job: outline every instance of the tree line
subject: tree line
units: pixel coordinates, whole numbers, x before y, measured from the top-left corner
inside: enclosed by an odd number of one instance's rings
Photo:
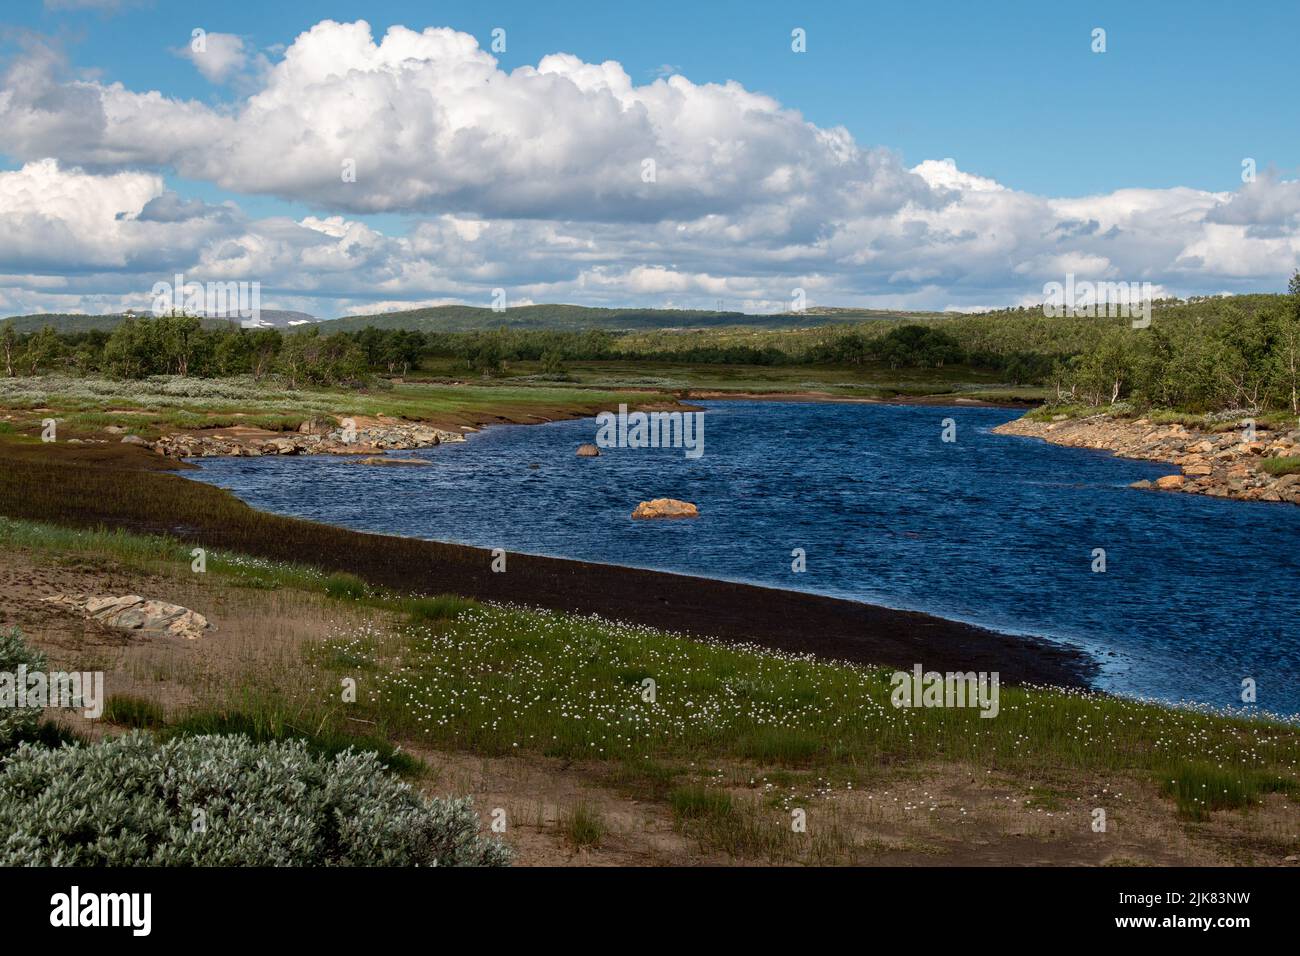
[[[129,316],[111,330],[16,332],[11,323],[0,324],[0,359],[6,376],[62,373],[136,379],[157,375],[282,377],[289,386],[363,386],[378,376],[406,375],[433,359],[450,359],[455,367],[491,376],[521,362],[540,363],[542,373],[562,377],[568,362],[617,361],[729,365],[865,365],[893,369],[976,368],[995,371],[1009,384],[1050,387],[1058,401],[1098,406],[1124,402],[1197,411],[1285,409],[1300,416],[1300,271],[1289,280],[1288,293],[1157,301],[1151,326],[1135,329],[1127,318],[1049,318],[1036,306],[922,320],[884,320],[792,330],[758,331],[741,329],[657,330],[645,333],[504,328],[489,331],[443,332],[371,327],[353,331],[330,331],[327,323],[290,330],[242,328],[233,323],[206,323],[191,315]]]

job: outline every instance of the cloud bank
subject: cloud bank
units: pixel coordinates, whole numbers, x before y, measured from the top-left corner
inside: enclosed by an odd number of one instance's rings
[[[3,150],[18,168],[0,174],[0,310],[109,308],[142,304],[153,282],[181,268],[192,278],[259,280],[268,303],[330,315],[366,310],[367,303],[458,301],[486,304],[499,286],[510,299],[605,304],[781,309],[801,287],[811,304],[933,308],[986,306],[1039,299],[1043,285],[1070,272],[1088,280],[1149,281],[1176,293],[1277,288],[1300,262],[1300,183],[1266,175],[1232,193],[1185,188],[1129,189],[1078,199],[1022,193],[939,158],[909,167],[889,148],[861,145],[844,128],[820,128],[786,105],[735,83],[696,83],[677,73],[637,85],[617,62],[589,63],[562,52],[507,73],[471,36],[448,29],[392,28],[377,40],[368,24],[325,21],[304,32],[272,60],[228,34],[208,34],[206,52],[182,51],[211,82],[222,83],[257,63],[254,89],[218,106],[76,77],[50,48],[31,46],[6,65],[0,90]],[[272,196],[311,211],[293,218],[251,218],[240,209],[239,197]],[[216,206],[167,190],[166,175],[214,184],[235,199]],[[375,213],[399,214],[407,226],[387,234],[364,220]]]

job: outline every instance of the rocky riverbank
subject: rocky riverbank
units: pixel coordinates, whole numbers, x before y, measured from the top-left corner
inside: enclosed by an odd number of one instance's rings
[[[253,429],[218,429],[203,433],[185,432],[166,435],[152,442],[130,435],[122,441],[146,445],[161,455],[172,458],[236,456],[337,454],[342,455],[373,455],[387,451],[430,447],[444,443],[465,441],[464,433],[440,429],[425,423],[382,417],[358,417],[339,420],[316,418],[304,422],[296,433],[267,432]]]
[[[1039,438],[1058,445],[1106,450],[1127,458],[1163,461],[1179,466],[1182,474],[1162,477],[1155,482],[1135,481],[1134,487],[1178,491],[1239,499],[1300,504],[1300,474],[1273,476],[1263,469],[1265,459],[1300,457],[1300,429],[1283,432],[1257,428],[1251,437],[1243,427],[1223,432],[1212,432],[1176,424],[1159,425],[1146,419],[1126,420],[1098,414],[1087,418],[1044,421],[1022,418],[994,428],[995,433]]]

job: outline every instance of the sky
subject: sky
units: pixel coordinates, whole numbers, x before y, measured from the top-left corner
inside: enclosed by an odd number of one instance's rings
[[[6,0],[0,18],[0,314],[147,307],[156,281],[259,281],[264,307],[301,309],[323,317],[450,302],[488,305],[500,289],[507,301],[784,311],[801,291],[807,305],[966,310],[1041,301],[1047,282],[1148,282],[1160,293],[1180,295],[1281,290],[1300,260],[1300,108],[1295,97],[1300,4],[1122,3],[683,3],[345,2],[161,0]]]

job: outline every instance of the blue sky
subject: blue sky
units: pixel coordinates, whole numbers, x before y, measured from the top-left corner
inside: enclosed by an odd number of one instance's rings
[[[557,51],[573,52],[589,62],[616,59],[639,81],[668,64],[697,82],[737,80],[750,89],[768,93],[822,126],[845,125],[859,141],[897,148],[908,162],[953,156],[961,168],[1029,192],[1072,197],[1122,188],[1182,185],[1218,191],[1238,185],[1242,157],[1292,172],[1300,165],[1300,53],[1300,2],[1270,0],[1244,5],[1202,2],[1045,2],[815,3],[656,0],[648,4],[379,0],[365,2],[194,0],[127,3],[114,17],[91,10],[47,10],[41,0],[7,0],[4,22],[66,37],[75,62],[136,89],[156,88],[169,95],[213,99],[213,91],[186,62],[166,52],[186,42],[193,27],[244,35],[263,48],[285,43],[321,19],[367,19],[378,33],[395,23],[410,27],[451,26],[488,42],[494,26],[507,29],[506,70]],[[791,57],[789,30],[797,25],[808,31],[808,54]],[[1091,30],[1107,29],[1107,53],[1091,53]]]
[[[0,15],[0,229],[23,240],[0,240],[0,310],[104,310],[137,304],[158,274],[173,270],[261,281],[272,306],[333,314],[446,302],[482,303],[503,288],[513,301],[781,310],[803,289],[810,304],[964,310],[1040,301],[1045,286],[1066,278],[1149,283],[1162,295],[1278,290],[1300,262],[1300,127],[1296,91],[1300,3],[926,3],[653,2],[647,4],[302,0],[10,0]],[[193,29],[206,30],[211,50],[187,50]],[[806,30],[807,52],[791,51],[792,29]],[[506,30],[505,52],[490,51],[494,28]],[[1105,53],[1093,52],[1094,29],[1105,30]],[[351,183],[338,172],[351,161],[361,172]],[[1242,177],[1245,159],[1254,160],[1258,181]]]

